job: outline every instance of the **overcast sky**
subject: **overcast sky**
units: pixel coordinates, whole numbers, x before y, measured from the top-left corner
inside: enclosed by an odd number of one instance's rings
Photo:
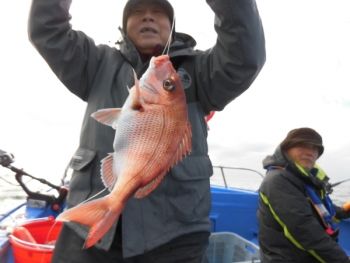
[[[290,129],[302,127],[310,127],[315,129],[323,136],[325,152],[318,162],[334,181],[350,178],[350,0],[257,0],[258,5],[265,32],[267,52],[267,61],[262,71],[250,89],[226,107],[224,111],[216,113],[210,123],[209,141],[211,159],[214,165],[218,165],[251,168],[264,173],[261,162],[266,155],[272,154],[277,145],[283,140]],[[38,177],[60,178],[71,156],[78,146],[81,123],[86,105],[76,97],[65,89],[29,42],[27,36],[27,23],[30,0],[1,1],[0,32],[1,39],[0,58],[0,105],[1,109],[0,140],[0,148],[15,154],[17,166]],[[71,9],[73,28],[84,31],[98,43],[112,45],[119,37],[118,27],[121,23],[121,14],[125,1],[113,0],[74,0]],[[213,26],[214,15],[204,0],[173,0],[172,3],[176,13],[176,31],[191,34],[197,41],[197,49],[209,49],[215,43],[216,35]],[[0,174],[6,173],[3,168]]]

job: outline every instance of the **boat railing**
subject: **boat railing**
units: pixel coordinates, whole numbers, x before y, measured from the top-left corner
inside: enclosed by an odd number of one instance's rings
[[[256,170],[248,168],[237,167],[223,166],[215,166],[214,164],[213,168],[215,169],[219,169],[221,174],[222,179],[225,187],[228,188],[229,186],[227,178],[228,176],[226,172],[225,174],[225,170],[236,170],[247,171],[252,172],[259,175],[261,178],[262,180],[264,177],[264,175],[260,172]]]

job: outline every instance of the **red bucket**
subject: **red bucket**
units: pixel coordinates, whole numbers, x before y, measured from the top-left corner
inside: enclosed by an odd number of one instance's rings
[[[54,245],[50,245],[57,240],[60,231],[63,223],[59,221],[55,221],[53,217],[48,218],[35,220],[22,224],[19,228],[15,229],[13,235],[10,236],[10,241],[12,245],[15,263],[50,263],[52,257]]]

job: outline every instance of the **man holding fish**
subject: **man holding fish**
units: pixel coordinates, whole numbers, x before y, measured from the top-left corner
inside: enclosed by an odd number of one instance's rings
[[[70,0],[33,0],[29,20],[29,34],[30,40],[58,77],[69,90],[87,103],[79,147],[72,159],[71,166],[73,171],[68,199],[68,210],[61,214],[57,220],[71,221],[64,224],[57,242],[52,262],[207,262],[206,249],[211,228],[209,217],[211,202],[209,179],[213,172],[208,153],[206,116],[212,111],[222,110],[226,105],[248,89],[259,73],[265,62],[265,47],[263,30],[255,0],[206,0],[215,14],[215,28],[218,35],[217,45],[206,51],[195,50],[195,40],[188,35],[175,31],[174,9],[167,0],[129,0],[124,8],[119,49],[103,45],[96,46],[93,40],[82,32],[73,30],[69,23]],[[110,190],[99,194],[105,188]]]

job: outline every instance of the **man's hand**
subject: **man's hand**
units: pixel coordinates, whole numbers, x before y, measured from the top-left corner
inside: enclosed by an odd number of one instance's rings
[[[336,213],[335,217],[338,219],[350,218],[350,201],[348,202],[341,207],[335,206]]]
[[[347,203],[343,205],[343,209],[348,212],[350,211],[350,201],[348,202]]]

